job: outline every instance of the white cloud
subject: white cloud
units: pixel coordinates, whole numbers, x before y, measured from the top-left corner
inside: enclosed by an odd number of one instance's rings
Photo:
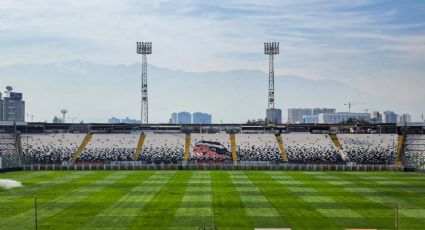
[[[192,71],[226,70],[239,68],[265,70],[267,66],[267,59],[262,53],[262,43],[267,40],[281,41],[281,53],[276,59],[276,71],[280,74],[295,74],[315,79],[329,78],[352,84],[370,81],[370,85],[377,85],[388,78],[387,72],[402,74],[406,81],[414,82],[423,71],[425,64],[425,34],[419,30],[424,27],[425,23],[419,19],[411,21],[398,21],[397,17],[402,13],[402,9],[385,5],[386,1],[366,0],[347,1],[315,0],[264,0],[260,2],[256,0],[208,1],[185,0],[165,1],[142,1],[130,0],[122,1],[80,0],[68,1],[46,0],[33,1],[29,0],[2,0],[0,4],[0,66],[16,63],[38,63],[61,62],[78,59],[88,60],[93,62],[113,64],[126,64],[138,61],[140,57],[135,52],[135,41],[153,41],[153,54],[149,56],[149,62],[159,66]],[[374,93],[385,93],[383,89],[368,89]],[[404,66],[409,66],[409,71],[403,74]],[[396,75],[389,78],[396,80]]]

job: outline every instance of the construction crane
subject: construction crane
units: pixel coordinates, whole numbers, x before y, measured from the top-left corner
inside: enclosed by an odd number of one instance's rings
[[[349,106],[348,107],[350,113],[351,111],[351,107],[354,105],[363,105],[366,103],[355,103],[349,102],[343,105]]]

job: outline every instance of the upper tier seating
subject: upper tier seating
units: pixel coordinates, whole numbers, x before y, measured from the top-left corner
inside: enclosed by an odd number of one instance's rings
[[[27,134],[21,136],[21,141],[22,145],[23,153],[26,159],[31,161],[35,163],[59,163],[65,161],[69,161],[75,153],[80,145],[86,134]]]
[[[421,164],[425,163],[425,135],[413,135],[409,134],[406,139],[404,156],[409,160],[413,162],[417,162],[417,163]]]
[[[274,134],[236,134],[237,154],[238,160],[245,161],[274,161],[276,162],[281,161],[282,157],[279,151],[279,148]]]
[[[142,152],[138,159],[146,163],[176,163],[181,161],[183,156],[185,139],[185,134],[147,134],[144,143]]]
[[[88,143],[83,152],[78,159],[80,161],[129,161],[133,160],[133,156],[138,143],[139,135],[135,134],[94,134],[92,140]]]
[[[398,134],[338,134],[338,137],[344,150],[347,153],[349,162],[354,162],[366,164],[389,164],[394,162],[398,141],[397,142]]]
[[[288,134],[281,134],[282,139],[289,162],[306,163],[336,163],[342,161],[340,153],[334,145],[329,135],[318,134],[302,133],[292,133]]]

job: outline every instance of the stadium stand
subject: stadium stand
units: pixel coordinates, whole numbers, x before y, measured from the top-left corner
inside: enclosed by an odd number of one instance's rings
[[[242,161],[271,161],[278,162],[282,159],[276,139],[274,134],[236,134],[237,152],[238,159]]]
[[[227,161],[232,159],[231,154],[231,147],[230,138],[229,134],[221,133],[216,134],[191,134],[190,145],[190,151],[189,160],[198,161]]]
[[[332,142],[331,138],[327,135],[320,134],[300,133],[282,134],[282,141],[286,151],[289,162],[302,163],[335,163],[342,162],[341,156],[336,146]]]
[[[15,167],[19,166],[20,162],[19,156],[18,156],[17,152],[16,143],[14,135],[10,134],[0,134],[0,159],[1,157],[0,164],[0,169],[2,168]]]
[[[425,163],[425,135],[415,134],[417,135],[407,135],[406,139],[405,146],[404,156],[409,163],[413,164],[420,165]]]
[[[182,162],[186,150],[187,161],[200,163],[209,161],[231,163],[235,158],[241,163],[254,161],[259,162],[282,163],[286,155],[289,163],[337,164],[347,162],[352,162],[360,164],[393,164],[396,155],[398,135],[394,134],[338,134],[339,148],[328,134],[294,133],[282,134],[278,136],[271,134],[235,134],[233,140],[231,135],[227,133],[207,134],[194,133],[190,134],[177,133],[173,134],[168,133],[160,134],[149,133],[144,135],[134,134],[94,134],[86,144],[82,145],[89,135],[81,134],[35,134],[23,135],[21,139],[23,152],[27,163],[60,163],[72,160],[74,156],[78,162],[94,162],[137,161],[148,164],[173,164]],[[406,142],[407,149],[406,156],[425,156],[424,136],[415,136],[411,135]],[[232,154],[232,142],[235,147],[236,156]],[[347,161],[342,157],[341,150],[346,153]],[[81,147],[81,155],[76,154]],[[7,155],[7,151],[2,151],[2,155]],[[281,146],[278,145],[281,139]]]
[[[394,134],[337,134],[343,148],[347,154],[348,160],[350,162],[354,162],[364,164],[389,164],[393,163],[395,159],[395,155],[397,147],[398,139],[397,141],[398,135]]]
[[[135,134],[94,134],[92,139],[87,145],[78,159],[80,161],[129,161],[133,160],[134,153],[138,142],[139,135]]]
[[[185,139],[185,134],[147,134],[144,140],[142,151],[138,159],[139,160],[146,163],[158,163],[156,164],[165,163],[176,163],[182,161]],[[134,142],[134,148],[137,144],[137,142]]]
[[[22,148],[24,157],[28,163],[28,161],[34,163],[60,163],[65,161],[69,161],[75,153],[86,135],[84,134],[29,134],[21,136]]]

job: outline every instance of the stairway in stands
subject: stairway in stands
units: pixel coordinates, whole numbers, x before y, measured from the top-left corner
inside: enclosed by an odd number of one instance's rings
[[[186,161],[189,159],[190,149],[190,142],[191,138],[190,133],[186,133],[185,136],[185,146],[184,151],[183,160]]]
[[[87,145],[91,140],[93,136],[93,134],[89,133],[91,134],[87,134],[83,140],[81,144],[72,158],[72,160],[70,161],[75,162],[77,160],[84,150]]]
[[[397,141],[396,158],[395,165],[400,166],[402,165],[401,157],[404,151],[405,141],[405,135],[398,135]]]
[[[138,160],[141,153],[142,153],[144,141],[146,137],[147,136],[143,134],[142,133],[139,137],[138,145],[137,145],[134,155],[133,159],[135,160],[133,161],[137,161]]]
[[[285,150],[284,147],[281,135],[280,134],[276,134],[275,136],[276,138],[282,158],[283,161],[288,161],[287,155]]]
[[[235,135],[234,133],[230,133],[230,139],[231,149],[233,164],[235,165],[237,164],[237,160],[236,145],[236,140]]]
[[[345,161],[347,161],[348,157],[346,152],[344,151],[342,146],[339,140],[339,139],[336,134],[331,134],[329,135],[332,141],[340,154],[342,159]]]

